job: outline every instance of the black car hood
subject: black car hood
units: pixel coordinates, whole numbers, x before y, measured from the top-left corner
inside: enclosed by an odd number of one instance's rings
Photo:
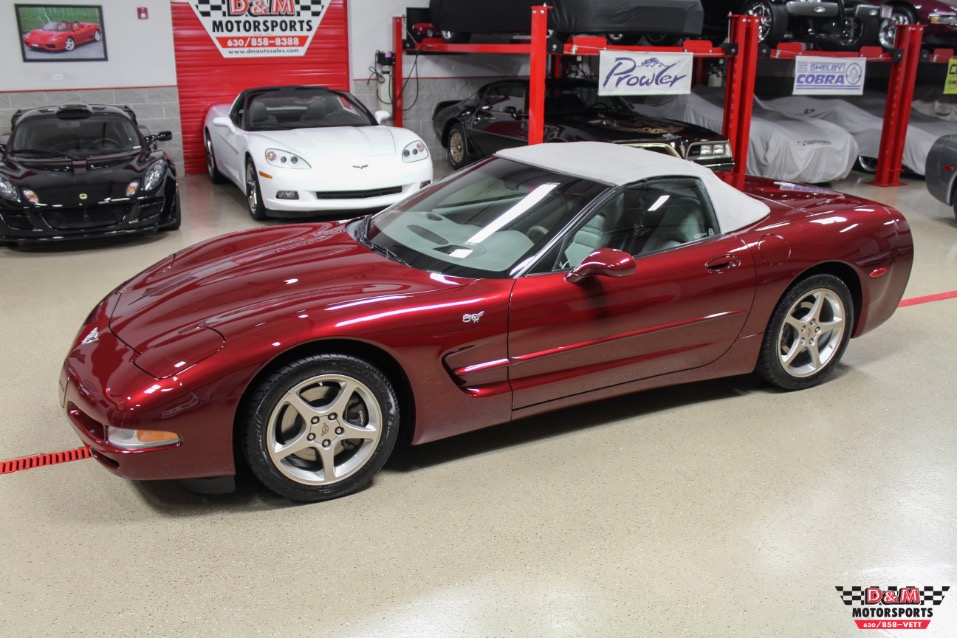
[[[718,139],[719,136],[705,128],[683,122],[615,111],[590,110],[570,113],[546,114],[546,124],[577,129],[590,135],[592,140],[614,142],[641,141],[667,141],[682,140],[689,142]],[[567,132],[560,135],[567,141],[575,141],[567,138]]]
[[[20,191],[27,188],[37,194],[40,203],[47,205],[76,206],[84,203],[89,204],[127,197],[127,187],[133,181],[141,181],[145,171],[156,161],[163,158],[162,151],[133,151],[125,153],[119,153],[72,160],[64,158],[37,158],[7,155],[0,166],[0,174],[12,181]]]

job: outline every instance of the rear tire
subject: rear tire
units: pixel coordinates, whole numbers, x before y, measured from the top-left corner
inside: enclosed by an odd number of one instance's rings
[[[317,502],[348,495],[364,487],[386,462],[396,443],[399,427],[398,401],[393,386],[378,369],[364,360],[345,355],[327,354],[309,356],[284,366],[266,378],[245,405],[241,436],[244,456],[252,472],[262,484],[279,495],[296,501]]]
[[[800,390],[819,384],[831,374],[843,355],[848,343],[854,321],[854,308],[850,293],[845,283],[836,276],[823,274],[811,276],[794,284],[782,298],[774,312],[764,337],[756,372],[769,383],[785,390]]]
[[[456,170],[465,166],[470,163],[466,134],[463,126],[459,123],[454,123],[452,126],[448,135],[448,158],[451,165]]]
[[[681,35],[653,33],[647,33],[644,37],[650,46],[677,46],[685,37]]]
[[[221,173],[218,168],[214,153],[214,151],[209,133],[205,130],[204,135],[204,142],[206,157],[206,162],[208,175],[212,183],[218,184],[226,181],[225,177]]]
[[[882,47],[889,50],[895,48],[897,29],[902,26],[917,24],[917,18],[916,14],[912,8],[907,6],[893,6],[891,18],[881,20],[878,40]]]

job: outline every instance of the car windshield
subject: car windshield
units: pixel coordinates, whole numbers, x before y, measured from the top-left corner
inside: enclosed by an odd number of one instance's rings
[[[576,113],[588,110],[612,111],[631,115],[631,110],[621,98],[614,96],[599,96],[597,85],[581,83],[569,84],[559,83],[546,86],[545,111],[549,114],[561,114]]]
[[[53,21],[45,24],[42,28],[42,30],[51,31],[69,31],[69,24],[65,22]]]
[[[609,187],[603,184],[500,158],[493,158],[456,174],[372,217],[365,231],[359,230],[360,237],[382,252],[415,268],[448,275],[467,277],[501,278],[514,276],[591,201]]]
[[[378,124],[365,107],[347,94],[318,88],[314,90],[305,89],[285,90],[255,94],[247,102],[249,130],[287,130],[291,129],[348,126],[373,126]]]
[[[26,118],[17,125],[13,132],[10,147],[11,154],[30,155],[60,155],[79,158],[139,150],[141,146],[141,138],[134,124],[127,118],[117,114],[105,113],[96,113],[86,117],[75,119],[61,119],[53,115]]]

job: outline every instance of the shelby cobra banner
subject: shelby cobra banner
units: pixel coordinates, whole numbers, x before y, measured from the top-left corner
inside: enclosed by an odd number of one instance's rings
[[[795,62],[795,78],[793,88],[793,95],[863,95],[866,64],[865,58],[846,58],[811,56],[797,56]]]
[[[300,56],[304,55],[328,7],[329,0],[189,0],[192,8],[221,53],[225,57],[257,57]]]
[[[628,51],[610,51],[602,50],[600,54],[599,77],[599,95],[673,95],[690,93],[693,67],[693,53],[647,53]]]

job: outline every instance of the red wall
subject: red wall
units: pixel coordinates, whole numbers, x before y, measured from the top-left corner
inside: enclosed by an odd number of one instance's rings
[[[172,0],[172,16],[185,164],[185,173],[205,172],[203,141],[203,123],[208,107],[220,103],[231,103],[240,90],[258,86],[293,84],[318,84],[344,90],[349,90],[347,0],[332,0],[305,56],[238,59],[224,59],[186,0]]]

